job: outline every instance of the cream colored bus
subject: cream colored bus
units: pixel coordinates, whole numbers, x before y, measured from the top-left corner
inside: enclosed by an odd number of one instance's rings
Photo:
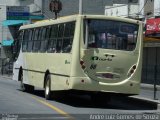
[[[115,17],[109,17],[101,15],[75,15],[71,16],[59,18],[55,20],[47,20],[28,25],[20,26],[20,33],[18,38],[19,46],[16,62],[14,64],[14,72],[13,79],[17,80],[21,82],[21,89],[24,91],[30,91],[34,90],[34,87],[45,88],[45,95],[46,99],[50,99],[52,93],[54,96],[54,91],[69,90],[77,91],[81,91],[89,93],[94,94],[95,98],[99,95],[114,94],[118,93],[119,94],[129,95],[138,94],[140,89],[141,76],[142,58],[142,22],[135,20],[125,18]]]

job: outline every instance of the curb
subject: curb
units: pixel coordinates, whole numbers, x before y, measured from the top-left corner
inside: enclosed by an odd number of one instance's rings
[[[10,76],[0,75],[0,77],[10,79],[12,80],[12,76]]]
[[[153,106],[158,110],[160,110],[160,101],[158,100],[153,100],[148,98],[137,96],[130,96],[129,99],[132,99],[137,100],[141,102],[145,102],[152,105]]]
[[[140,89],[150,90],[154,90],[154,85],[150,84],[147,84],[141,83],[140,87],[142,88]],[[159,90],[160,92],[160,85],[156,85],[157,90]]]

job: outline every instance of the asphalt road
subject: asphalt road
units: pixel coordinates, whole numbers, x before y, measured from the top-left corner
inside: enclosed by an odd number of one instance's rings
[[[29,119],[45,120],[46,119],[58,119],[56,120],[62,119],[73,118],[81,120],[96,119],[111,119],[120,114],[124,115],[125,114],[129,115],[129,114],[133,115],[137,114],[146,115],[153,115],[150,117],[158,117],[160,120],[160,116],[154,116],[160,113],[160,111],[151,105],[135,101],[129,100],[131,99],[126,100],[126,98],[112,98],[110,103],[108,104],[104,104],[103,106],[95,105],[95,104],[91,102],[90,97],[85,95],[74,95],[76,94],[62,96],[52,100],[45,100],[44,97],[44,91],[42,90],[35,90],[34,93],[29,93],[23,92],[19,90],[19,83],[15,81],[6,78],[0,77],[0,120],[3,118],[3,119],[8,118],[15,118],[15,120],[19,118],[28,120]],[[118,116],[119,119],[122,119],[121,116]],[[129,116],[133,118],[136,116]],[[141,115],[140,118],[142,117]]]

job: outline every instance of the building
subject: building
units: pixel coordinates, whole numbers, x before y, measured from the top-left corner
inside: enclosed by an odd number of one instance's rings
[[[0,0],[0,15],[1,13],[0,22],[0,67],[1,73],[2,73],[6,72],[4,71],[5,67],[8,67],[8,63],[12,61],[12,45],[15,39],[16,41],[18,34],[18,30],[21,25],[30,23],[36,20],[42,19],[43,17],[41,7],[42,9],[42,0],[4,0]],[[7,69],[9,68],[5,68]]]

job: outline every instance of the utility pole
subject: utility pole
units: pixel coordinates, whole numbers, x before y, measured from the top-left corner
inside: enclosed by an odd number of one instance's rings
[[[79,14],[83,14],[83,1],[81,0],[79,0]]]

